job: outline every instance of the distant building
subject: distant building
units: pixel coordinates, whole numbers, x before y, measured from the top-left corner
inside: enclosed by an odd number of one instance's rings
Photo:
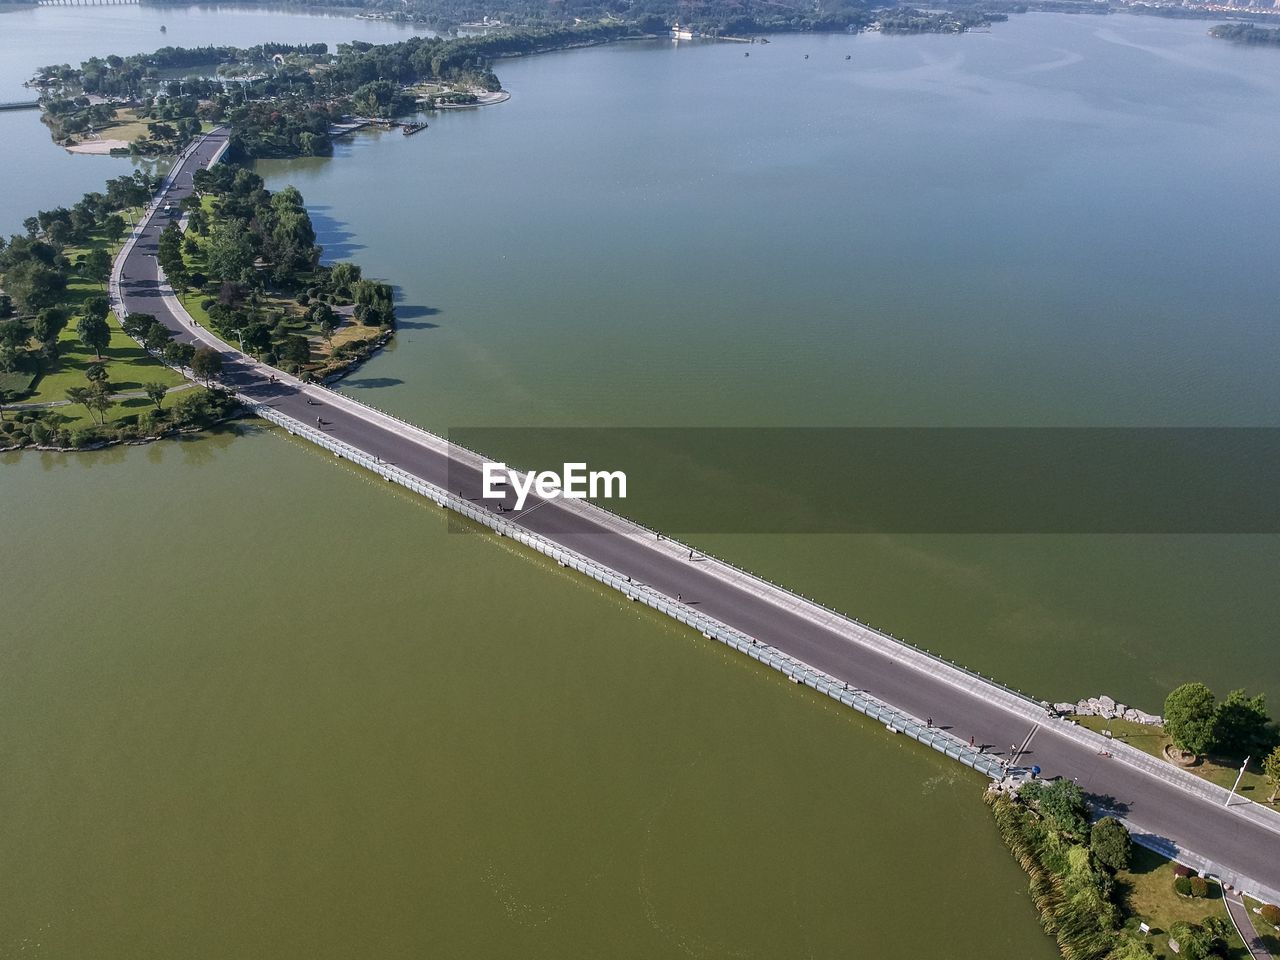
[[[673,40],[689,40],[693,39],[698,35],[695,31],[688,27],[682,27],[678,21],[672,26],[670,33]]]

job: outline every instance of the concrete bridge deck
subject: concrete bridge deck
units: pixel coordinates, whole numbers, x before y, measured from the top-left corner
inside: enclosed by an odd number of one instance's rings
[[[254,361],[195,324],[162,280],[154,255],[165,220],[154,211],[191,193],[192,172],[217,160],[225,149],[225,130],[215,130],[181,156],[146,217],[117,258],[111,292],[121,310],[155,314],[180,340],[212,346],[224,355],[224,383],[258,414],[309,440],[655,608],[878,720],[896,733],[905,733],[997,780],[1009,769],[1038,764],[1045,775],[1075,778],[1099,806],[1126,820],[1138,841],[1222,878],[1226,882],[1271,902],[1280,901],[1280,815],[1239,797],[1228,807],[1226,791],[1123,744],[1116,743],[1047,713],[1045,705],[720,561],[690,553],[688,548],[582,501],[530,501],[522,511],[481,498],[481,457],[422,429],[321,386],[304,384]]]

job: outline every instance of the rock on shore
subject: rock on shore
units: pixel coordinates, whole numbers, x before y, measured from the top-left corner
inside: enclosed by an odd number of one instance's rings
[[[1098,716],[1108,719],[1120,718],[1128,721],[1145,725],[1162,726],[1163,718],[1126,705],[1104,695],[1092,698],[1082,699],[1076,703],[1058,703],[1054,705],[1055,711],[1063,715]]]

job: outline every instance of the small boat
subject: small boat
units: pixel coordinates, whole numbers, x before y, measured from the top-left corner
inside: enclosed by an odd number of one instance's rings
[[[744,57],[748,57],[750,56],[749,52],[744,52]]]
[[[163,33],[167,33],[167,28],[163,23],[160,27],[160,32]]]
[[[809,59],[809,55],[805,53],[804,57],[805,61]]]
[[[847,61],[851,60],[851,55],[846,55],[845,60]]]

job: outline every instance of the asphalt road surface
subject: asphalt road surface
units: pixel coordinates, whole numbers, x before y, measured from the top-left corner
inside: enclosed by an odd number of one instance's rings
[[[696,604],[696,609],[917,717],[928,718],[967,742],[969,736],[1003,758],[1017,745],[1016,763],[1042,767],[1043,775],[1072,777],[1096,800],[1125,818],[1133,827],[1165,839],[1271,891],[1280,891],[1280,819],[1272,816],[1276,827],[1208,800],[1070,737],[1059,720],[1030,721],[976,689],[968,689],[841,635],[840,631],[780,606],[746,586],[716,576],[712,564],[608,529],[558,501],[531,501],[518,513],[510,496],[503,504],[507,519],[685,603]],[[224,383],[249,398],[269,405],[304,424],[317,426],[333,437],[446,490],[482,502],[480,472],[388,423],[335,404],[330,390],[286,380],[271,381],[268,369],[235,351],[224,351]],[[157,239],[168,218],[157,212],[121,264],[121,291],[127,311],[152,313],[182,341],[199,343],[208,333],[191,327],[162,289],[155,257]],[[191,172],[208,163],[226,136],[217,130],[195,148],[176,171],[165,198],[175,203],[192,192]]]

